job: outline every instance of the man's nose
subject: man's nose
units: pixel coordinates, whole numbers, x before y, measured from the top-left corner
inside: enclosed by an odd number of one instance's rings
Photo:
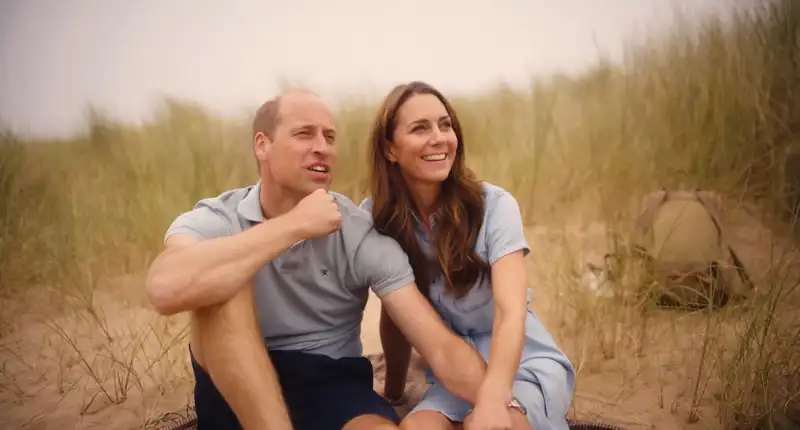
[[[314,139],[313,146],[312,150],[316,153],[327,155],[331,153],[333,149],[333,145],[326,139],[324,135],[318,134],[316,138]]]

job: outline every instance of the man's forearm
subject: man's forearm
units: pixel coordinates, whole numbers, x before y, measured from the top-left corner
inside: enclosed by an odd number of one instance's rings
[[[408,287],[399,289],[382,298],[383,307],[394,323],[408,341],[423,357],[441,383],[454,395],[474,405],[477,400],[482,380],[486,372],[486,364],[480,354],[465,341],[453,333],[443,322],[431,305],[419,291],[414,283]]]
[[[428,363],[431,367],[436,377],[450,393],[474,406],[479,396],[482,382],[486,374],[487,368],[486,363],[480,354],[466,342],[454,335],[445,344],[441,346],[433,361]]]
[[[203,241],[164,252],[152,263],[147,279],[147,289],[148,295],[159,313],[167,315],[189,310],[193,310],[222,303],[233,297],[242,285],[246,284],[263,265],[277,257],[297,240],[291,220],[286,216],[280,216],[236,235]]]
[[[401,398],[404,393],[411,353],[411,346],[404,336],[394,324],[384,309],[381,314],[380,325],[380,338],[384,353],[386,369],[384,388],[384,395],[390,399],[395,400]]]

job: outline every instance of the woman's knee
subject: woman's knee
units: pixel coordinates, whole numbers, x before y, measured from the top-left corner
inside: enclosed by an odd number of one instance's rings
[[[400,425],[400,430],[432,429],[430,430],[454,430],[460,428],[460,425],[449,420],[446,416],[439,412],[427,410],[423,410],[410,414],[403,419]]]
[[[350,420],[343,428],[343,430],[396,430],[398,427],[393,423],[387,419],[378,415],[363,415]]]

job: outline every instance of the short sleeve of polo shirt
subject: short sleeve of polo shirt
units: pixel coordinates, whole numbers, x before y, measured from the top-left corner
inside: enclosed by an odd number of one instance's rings
[[[225,217],[207,205],[198,204],[195,208],[178,216],[168,228],[164,238],[165,242],[171,236],[177,234],[183,234],[188,235],[200,240],[207,240],[231,235],[232,231],[230,226]]]
[[[380,298],[402,287],[414,282],[415,278],[407,255],[393,238],[382,234],[373,228],[370,228],[359,245],[353,258],[354,271],[359,283],[369,285],[373,292]],[[370,214],[370,206],[369,201],[365,200],[358,208]]]
[[[407,256],[398,243],[393,239],[374,230],[370,229],[361,242],[354,256],[354,272],[359,282],[369,286],[377,296],[381,298],[394,291],[415,281],[412,269]]]
[[[520,208],[515,198],[508,191],[498,190],[487,200],[486,221],[486,235],[489,264],[493,264],[503,257],[517,251],[522,250],[524,256],[528,256],[530,249],[524,231]]]

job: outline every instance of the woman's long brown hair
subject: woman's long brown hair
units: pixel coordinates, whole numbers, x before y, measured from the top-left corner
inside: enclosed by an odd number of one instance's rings
[[[464,141],[461,126],[454,110],[448,101],[438,90],[423,82],[417,81],[395,87],[386,97],[374,121],[370,136],[370,192],[372,199],[372,214],[375,227],[379,232],[397,240],[408,256],[415,276],[417,285],[427,298],[431,281],[432,269],[416,238],[414,230],[414,212],[421,216],[412,199],[408,188],[401,174],[400,167],[387,158],[388,148],[394,137],[397,111],[413,94],[430,94],[436,96],[445,107],[450,117],[458,142],[456,153],[450,174],[443,183],[437,206],[437,227],[433,234],[433,243],[446,292],[460,298],[467,294],[476,282],[489,273],[489,266],[474,250],[480,228],[483,222],[484,206],[482,187],[464,161]]]

